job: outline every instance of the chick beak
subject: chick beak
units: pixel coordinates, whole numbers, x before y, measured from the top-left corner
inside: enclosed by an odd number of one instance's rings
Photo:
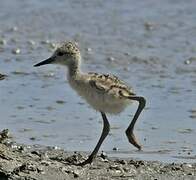
[[[41,61],[41,62],[34,65],[34,67],[35,67],[39,66],[53,63],[55,60],[53,57],[51,57],[43,61]]]

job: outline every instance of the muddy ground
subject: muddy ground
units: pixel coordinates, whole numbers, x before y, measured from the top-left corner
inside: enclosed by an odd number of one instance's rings
[[[154,179],[196,179],[196,164],[192,164],[186,163],[179,164],[171,163],[169,164],[152,161],[150,162],[141,160],[127,159],[116,159],[108,158],[106,154],[103,152],[97,157],[93,163],[82,167],[74,165],[75,164],[82,161],[87,157],[87,153],[73,152],[66,152],[63,150],[56,147],[43,147],[37,145],[31,146],[24,145],[18,144],[8,139],[8,130],[3,130],[0,134],[0,179],[3,180],[24,180],[58,180],[81,179],[104,179],[102,180],[111,179],[118,179],[116,180],[125,179],[140,179],[145,180]]]

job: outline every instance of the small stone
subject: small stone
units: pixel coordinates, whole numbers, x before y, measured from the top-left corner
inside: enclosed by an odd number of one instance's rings
[[[51,147],[55,150],[59,150],[60,148],[61,147],[55,146]]]
[[[30,140],[35,141],[36,139],[36,137],[31,137]]]
[[[17,106],[17,109],[21,110],[25,108],[26,107],[21,106]]]
[[[45,79],[46,78],[54,77],[56,75],[52,72],[48,72],[50,73],[44,75]]]
[[[114,57],[109,57],[108,56],[107,61],[112,62],[116,61],[115,60]]]
[[[188,65],[192,62],[189,60],[190,59],[186,60],[185,59],[184,64]]]
[[[124,55],[129,56],[130,56],[130,53],[129,52],[125,52]]]
[[[145,29],[148,30],[153,30],[155,25],[151,22],[145,22],[144,25]]]
[[[37,167],[37,172],[43,174],[44,172],[43,168],[41,167]]]
[[[125,71],[129,71],[131,69],[128,67],[124,67],[123,70]]]
[[[0,39],[0,45],[5,45],[7,42],[5,39]]]
[[[188,65],[192,63],[192,62],[196,62],[196,57],[192,57],[188,58],[188,59],[184,61],[184,64]]]
[[[17,75],[30,75],[28,74],[30,73],[26,72],[20,70],[16,70],[12,72],[12,74]]]
[[[61,100],[57,100],[56,103],[59,104],[65,104],[65,101]]]
[[[49,44],[51,42],[48,40],[45,40],[41,41],[41,44]]]
[[[184,129],[180,129],[179,128],[178,133],[186,134],[187,133],[192,133],[193,131],[194,130],[190,128],[186,128]]]
[[[27,43],[31,45],[35,45],[35,41],[31,40],[28,40]]]
[[[41,163],[42,165],[47,166],[51,165],[51,162],[50,161],[42,160]]]
[[[118,164],[119,163],[123,165],[127,165],[127,163],[123,158],[122,160],[118,160]]]
[[[18,150],[21,152],[25,151],[26,149],[26,147],[22,146],[18,146]]]
[[[184,164],[183,165],[183,166],[188,168],[192,168],[192,165],[187,163],[186,163]]]
[[[117,147],[113,147],[113,151],[118,151],[118,148]]]
[[[20,54],[21,52],[22,51],[18,48],[14,49],[12,51],[13,54]]]
[[[16,32],[14,31],[18,31],[18,27],[14,26],[15,27],[11,27],[10,30],[11,31]]]
[[[194,175],[193,172],[189,172],[189,173],[186,174],[188,175]]]
[[[41,155],[39,151],[38,151],[35,150],[31,152],[31,154],[36,155],[40,157]]]
[[[92,49],[91,48],[87,48],[86,51],[88,52],[92,52]]]
[[[107,158],[107,154],[106,153],[102,151],[102,153],[100,155],[101,158],[106,159]]]
[[[120,173],[124,172],[123,168],[121,166],[117,165],[110,165],[109,168],[111,170],[115,170],[116,173]]]
[[[78,178],[79,176],[79,172],[75,171],[73,171],[74,178]]]

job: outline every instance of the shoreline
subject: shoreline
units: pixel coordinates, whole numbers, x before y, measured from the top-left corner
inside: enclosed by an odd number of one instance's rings
[[[118,180],[123,179],[140,179],[145,180],[154,179],[194,179],[196,176],[196,163],[165,163],[153,161],[136,160],[132,159],[113,158],[109,158],[103,153],[99,154],[93,163],[82,167],[74,165],[72,164],[80,162],[87,158],[87,154],[79,152],[67,152],[61,149],[55,147],[45,146],[30,146],[18,144],[11,141],[8,137],[8,131],[1,131],[0,146],[0,179],[3,180],[9,179],[10,180],[24,179],[33,180],[51,180],[58,179],[56,180],[83,179],[114,179]]]

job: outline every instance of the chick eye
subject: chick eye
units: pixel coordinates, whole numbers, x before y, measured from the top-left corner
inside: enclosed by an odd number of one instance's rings
[[[65,54],[62,52],[58,52],[57,55],[59,56],[63,56]]]

